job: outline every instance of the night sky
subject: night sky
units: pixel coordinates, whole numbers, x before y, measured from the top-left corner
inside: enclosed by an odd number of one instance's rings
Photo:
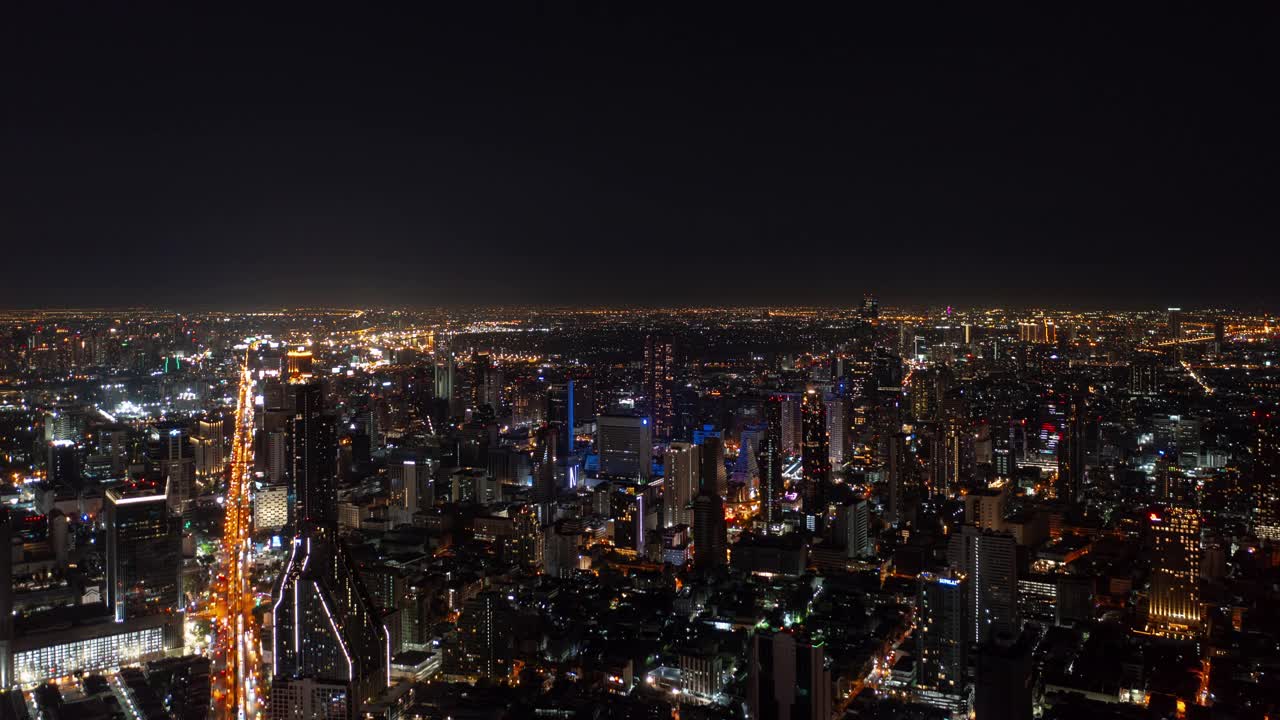
[[[62,6],[41,2],[7,10],[0,22],[0,229],[4,257],[0,305],[243,307],[287,304],[670,304],[856,303],[868,289],[889,303],[1270,307],[1280,303],[1279,73],[1276,5],[1170,4],[1157,14],[1117,16],[1110,4],[1014,16],[952,2],[943,12],[918,3],[896,3],[902,14],[836,14],[802,9],[803,3],[741,4],[693,11],[690,3],[601,5],[468,3],[468,16],[439,14],[449,3],[416,3],[399,13],[350,2],[332,10],[205,3],[206,11],[114,2]]]

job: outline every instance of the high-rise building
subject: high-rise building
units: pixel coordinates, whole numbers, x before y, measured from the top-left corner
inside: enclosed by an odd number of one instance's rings
[[[650,477],[653,440],[652,428],[647,417],[603,415],[597,418],[598,444],[600,460],[600,474],[630,479],[640,478],[646,480]]]
[[[293,523],[297,530],[308,524],[321,529],[336,525],[337,490],[336,485],[337,463],[337,451],[335,419],[325,412],[323,392],[320,383],[312,381],[289,385],[294,401],[291,429],[291,482],[293,487],[294,505]]]
[[[343,542],[311,529],[293,539],[289,559],[273,590],[272,610],[273,688],[305,679],[346,683],[349,714],[378,695],[389,682],[390,638],[380,614]]]
[[[1253,523],[1254,533],[1263,540],[1280,541],[1280,412],[1272,409],[1254,411],[1254,440],[1252,449],[1253,461],[1253,484],[1254,508]]]
[[[848,420],[848,403],[845,397],[837,395],[829,395],[825,400],[827,411],[826,425],[829,438],[829,456],[832,466],[839,466],[843,464],[846,456]]]
[[[198,419],[196,422],[191,436],[194,458],[195,481],[203,487],[209,487],[222,475],[226,467],[223,449],[223,424],[220,417]]]
[[[965,594],[966,602],[966,636],[971,642],[980,643],[988,641],[997,632],[1019,632],[1016,553],[1017,545],[1014,537],[1009,534],[986,531],[972,526],[964,526],[959,533],[952,535],[948,549],[948,559],[951,567],[964,575],[968,584]]]
[[[694,567],[700,571],[727,566],[727,530],[723,502],[720,496],[708,488],[699,493],[694,500],[692,509],[693,521],[692,527],[694,539]]]
[[[885,470],[888,500],[885,509],[885,519],[891,526],[907,521],[906,510],[910,500],[911,471],[908,454],[908,435],[897,431],[888,437],[888,449]]]
[[[1180,340],[1182,337],[1182,312],[1181,308],[1175,307],[1169,307],[1167,313],[1167,326],[1169,338],[1173,340]]]
[[[171,511],[181,514],[188,509],[196,494],[195,476],[196,472],[193,449],[189,432],[185,424],[177,422],[165,422],[151,429],[147,446],[148,458],[168,487],[168,500]]]
[[[782,430],[782,400],[776,396],[768,399],[764,404],[765,430],[759,441],[757,452],[757,461],[759,476],[759,496],[761,511],[761,517],[769,532],[777,531],[782,525],[782,504],[785,492],[785,481],[782,475],[783,465]]]
[[[557,468],[558,450],[559,444],[558,440],[560,429],[557,424],[549,423],[536,430],[533,454],[534,464],[534,485],[531,499],[538,503],[552,503],[558,494]]]
[[[728,474],[725,462],[725,452],[722,436],[718,433],[704,433],[700,435],[696,431],[694,443],[698,446],[701,466],[698,481],[700,490],[705,486],[722,497],[726,497],[728,490]]]
[[[699,490],[702,467],[700,453],[702,447],[686,442],[672,442],[666,454],[663,483],[664,503],[664,528],[680,524],[692,525],[692,501]]]
[[[643,366],[643,388],[646,416],[652,423],[654,436],[661,439],[670,439],[674,421],[674,351],[673,342],[670,336],[659,334],[649,334],[645,340]]]
[[[543,527],[536,508],[531,505],[525,505],[513,512],[513,561],[527,572],[535,573],[541,571],[543,564],[544,546]]]
[[[165,485],[149,481],[122,485],[107,490],[105,500],[106,576],[106,601],[118,622],[144,617],[173,613],[181,611],[181,521],[170,512]]]
[[[1148,621],[1148,630],[1161,634],[1180,635],[1192,635],[1199,631],[1201,618],[1198,587],[1201,551],[1199,511],[1193,508],[1176,506],[1149,513],[1149,519],[1153,545]]]
[[[830,672],[826,667],[825,653],[820,643],[814,643],[788,632],[759,631],[753,636],[748,678],[747,716],[753,720],[829,720],[832,714],[832,685]]]
[[[1084,388],[1078,388],[1071,394],[1068,404],[1061,444],[1058,449],[1058,498],[1075,504],[1084,500],[1084,484],[1087,441],[1089,424],[1086,392]]]
[[[864,499],[859,499],[839,507],[829,536],[831,541],[844,547],[848,558],[866,557],[874,551],[870,530],[870,509],[868,501]]]
[[[434,384],[435,398],[448,402],[450,415],[461,415],[457,410],[455,381],[456,371],[456,360],[451,352],[445,350],[436,352],[434,367]]]
[[[917,657],[915,682],[918,687],[945,692],[956,692],[963,690],[965,681],[966,649],[970,640],[966,620],[967,596],[970,590],[970,582],[963,575],[947,574],[923,574],[921,578],[917,597],[916,638]]]
[[[821,396],[816,390],[809,390],[802,398],[802,484],[804,512],[811,522],[811,530],[817,529],[826,513],[831,470],[829,439],[826,425],[827,413]]]
[[[513,645],[513,636],[511,632],[512,614],[504,595],[494,591],[485,591],[465,603],[458,624],[458,628],[467,669],[479,677],[502,681],[510,674]]]

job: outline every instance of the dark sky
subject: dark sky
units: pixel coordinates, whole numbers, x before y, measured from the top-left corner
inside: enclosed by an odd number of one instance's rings
[[[1278,303],[1280,108],[1275,4],[1168,3],[1157,12],[1120,16],[1103,3],[1033,15],[988,12],[970,3],[893,3],[902,13],[820,12],[807,3],[701,5],[470,3],[464,17],[444,2],[405,3],[406,11],[377,10],[372,2],[266,10],[271,3],[202,3],[204,10],[122,2],[63,5],[36,1],[0,16],[0,225],[0,305],[153,305],[241,307],[284,304],[695,303],[851,303],[872,289],[888,302],[1273,306]]]

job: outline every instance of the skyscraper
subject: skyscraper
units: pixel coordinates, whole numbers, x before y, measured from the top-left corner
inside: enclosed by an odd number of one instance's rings
[[[127,483],[106,491],[105,524],[106,554],[106,600],[117,622],[143,617],[172,613],[181,609],[181,523],[169,510],[166,487],[159,482]]]
[[[832,466],[838,466],[843,464],[845,460],[845,450],[847,445],[848,411],[848,402],[844,397],[837,395],[830,395],[826,398],[827,418],[826,423],[829,440],[829,456]]]
[[[468,669],[477,676],[494,680],[503,680],[510,674],[513,645],[511,630],[512,614],[504,595],[494,591],[485,591],[465,603],[459,620],[458,629]]]
[[[822,519],[826,512],[831,470],[829,439],[826,423],[826,409],[821,396],[814,390],[809,390],[802,398],[802,484],[804,512],[812,524],[810,530],[816,530],[822,523]]]
[[[1280,540],[1280,412],[1271,409],[1253,411],[1254,439],[1252,450],[1253,460],[1253,480],[1254,510],[1253,523],[1254,533],[1261,539],[1276,541]]]
[[[653,440],[652,429],[649,418],[617,415],[602,415],[597,418],[598,444],[600,459],[600,474],[631,479],[637,478],[646,480],[650,477]]]
[[[1078,387],[1071,394],[1068,403],[1062,442],[1058,449],[1058,498],[1073,503],[1078,503],[1084,500],[1084,485],[1086,452],[1089,422],[1088,417],[1086,388]]]
[[[1148,630],[1155,633],[1185,636],[1198,632],[1201,618],[1199,604],[1200,520],[1199,511],[1193,508],[1177,506],[1149,513],[1150,529],[1152,533],[1153,549],[1148,619]]]
[[[757,452],[757,464],[760,477],[759,486],[759,497],[761,509],[761,517],[766,526],[767,531],[773,532],[780,528],[782,521],[782,503],[785,491],[785,483],[782,473],[783,450],[782,445],[782,400],[775,396],[765,401],[764,410],[766,425],[764,435],[760,437]]]
[[[653,423],[653,436],[662,439],[670,438],[674,419],[674,349],[671,337],[663,334],[649,334],[645,340],[643,366],[643,388],[646,416]]]
[[[336,443],[334,418],[325,412],[321,386],[312,380],[290,383],[294,401],[292,421],[292,481],[294,498],[293,536],[288,562],[274,585],[272,595],[273,690],[292,698],[308,686],[321,682],[327,689],[327,705],[345,701],[348,714],[377,695],[389,681],[390,636],[343,540],[337,535],[336,498]],[[297,703],[272,703],[272,712],[293,713]],[[331,684],[346,684],[346,694],[334,694]]]
[[[888,437],[888,446],[887,461],[885,469],[888,499],[885,510],[885,520],[890,524],[898,524],[906,521],[906,509],[909,502],[911,470],[909,464],[907,443],[908,437],[905,433],[895,432]]]
[[[727,532],[723,502],[719,495],[705,488],[693,501],[694,566],[697,570],[706,570],[727,566]]]
[[[821,646],[788,632],[759,631],[752,639],[747,698],[748,716],[752,720],[829,720],[832,714],[832,688],[830,671],[825,667],[825,654]]]
[[[664,526],[669,527],[680,524],[692,525],[692,500],[699,490],[702,467],[700,455],[700,446],[685,442],[672,442],[666,454],[663,485],[664,501]]]
[[[1012,535],[981,530],[972,526],[964,526],[959,533],[952,535],[948,549],[948,559],[952,568],[964,574],[968,585],[965,592],[966,604],[966,636],[970,642],[980,643],[988,641],[996,632],[1018,632],[1020,628],[1017,601],[1016,541]]]
[[[556,424],[548,423],[537,430],[535,435],[534,454],[534,485],[531,499],[538,503],[552,503],[558,494],[557,469],[557,451],[559,446],[558,437],[560,428]]]
[[[309,524],[322,531],[336,524],[337,493],[336,489],[337,451],[335,423],[334,418],[325,412],[322,386],[317,381],[290,384],[294,399],[293,417],[291,425],[292,459],[291,476],[294,492],[294,509],[293,522],[298,530]]]
[[[722,497],[726,496],[728,489],[728,477],[725,461],[724,443],[722,437],[718,434],[706,434],[701,437],[698,446],[701,466],[699,476],[699,489],[705,487]]]
[[[962,575],[945,574],[941,575],[925,574],[921,576],[917,598],[916,637],[917,660],[915,681],[918,687],[947,692],[954,692],[964,689],[967,644],[971,639],[966,631],[967,596],[970,588],[969,581]]]
[[[313,530],[293,538],[289,559],[272,592],[273,633],[273,690],[300,681],[335,681],[346,684],[349,712],[375,697],[389,682],[390,637],[343,541],[322,536]]]

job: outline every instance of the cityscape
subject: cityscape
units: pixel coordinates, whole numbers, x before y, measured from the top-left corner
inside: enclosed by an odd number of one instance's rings
[[[1278,4],[696,3],[128,3],[9,2],[0,36],[0,547],[0,720],[1280,720],[1280,132]]]
[[[0,392],[3,530],[14,551],[2,566],[4,717],[253,718],[635,717],[654,718],[879,718],[1268,717],[1280,701],[1266,677],[1277,657],[1273,606],[1280,524],[1280,317],[1215,309],[1124,312],[887,307],[870,293],[857,308],[466,310],[290,309],[270,312],[30,311],[6,313]]]

